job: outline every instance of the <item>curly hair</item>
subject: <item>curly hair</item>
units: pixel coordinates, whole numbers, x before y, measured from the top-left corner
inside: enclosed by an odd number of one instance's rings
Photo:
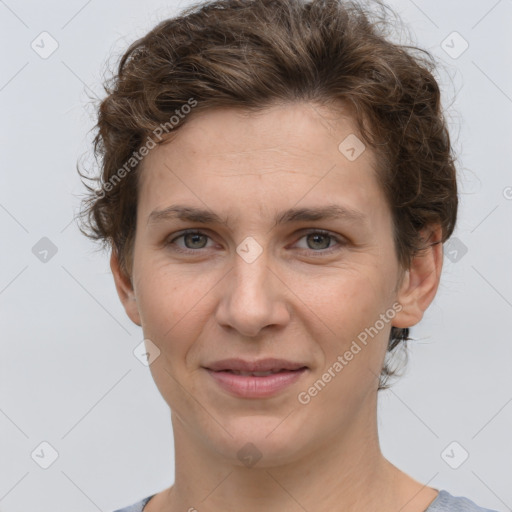
[[[333,108],[344,104],[351,109],[362,140],[375,151],[379,165],[377,177],[391,209],[397,258],[403,269],[409,268],[413,255],[427,246],[419,231],[433,224],[441,226],[443,243],[450,237],[455,226],[458,204],[455,159],[441,105],[440,89],[434,75],[436,64],[431,54],[423,49],[391,42],[385,29],[394,29],[387,16],[388,6],[377,0],[368,5],[340,0],[217,0],[193,4],[173,18],[162,21],[143,37],[133,42],[120,58],[117,71],[104,85],[107,96],[98,105],[94,154],[101,169],[98,176],[91,178],[79,172],[81,177],[96,182],[96,189],[84,183],[88,190],[80,215],[82,233],[116,252],[123,272],[131,277],[140,163],[150,147],[164,143],[196,113],[215,108],[238,108],[258,112],[274,104],[301,101],[315,102]],[[409,340],[409,329],[392,327],[386,355]],[[388,377],[398,374],[386,361],[380,376],[379,389],[386,389]]]

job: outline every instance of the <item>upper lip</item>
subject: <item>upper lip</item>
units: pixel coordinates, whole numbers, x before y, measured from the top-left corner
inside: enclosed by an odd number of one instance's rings
[[[269,358],[253,361],[248,361],[238,358],[233,358],[217,361],[206,365],[205,368],[215,371],[231,370],[247,372],[260,372],[282,370],[296,370],[307,366],[302,363],[298,363],[282,359]]]

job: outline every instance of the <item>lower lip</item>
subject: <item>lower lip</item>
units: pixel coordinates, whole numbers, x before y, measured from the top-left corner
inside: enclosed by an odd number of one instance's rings
[[[263,398],[271,396],[286,388],[297,381],[307,369],[303,368],[295,371],[284,371],[265,376],[249,376],[239,375],[226,371],[214,371],[207,369],[208,372],[219,385],[223,389],[238,397],[247,398]]]

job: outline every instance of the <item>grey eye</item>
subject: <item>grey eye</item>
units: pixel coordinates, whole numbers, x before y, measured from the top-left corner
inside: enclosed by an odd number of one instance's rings
[[[180,238],[183,238],[186,247],[190,249],[197,249],[204,248],[206,245],[208,237],[205,235],[197,233],[188,233],[181,236]]]
[[[314,249],[327,249],[330,245],[330,243],[333,237],[327,234],[321,233],[312,233],[306,236],[309,245],[310,241],[313,247],[309,246],[309,248]]]

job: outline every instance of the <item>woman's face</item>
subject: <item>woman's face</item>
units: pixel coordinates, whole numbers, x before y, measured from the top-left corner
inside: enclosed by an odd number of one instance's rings
[[[369,429],[376,400],[378,380],[392,324],[401,327],[410,319],[400,305],[399,267],[393,242],[391,213],[374,175],[375,161],[370,148],[362,149],[350,117],[337,117],[322,107],[304,103],[272,107],[254,116],[230,109],[211,111],[196,116],[180,128],[172,142],[149,151],[141,175],[133,266],[133,297],[125,296],[123,301],[131,319],[141,326],[154,360],[149,367],[160,392],[172,411],[173,425],[191,439],[218,454],[244,463],[242,455],[252,450],[268,465],[292,460],[344,432]],[[221,361],[235,358],[249,365],[269,358],[285,360],[292,366],[286,371],[270,377],[233,374],[235,363]],[[182,214],[157,214],[171,207],[182,209]],[[194,214],[195,210],[206,211],[210,217]],[[182,236],[185,229],[199,234]],[[286,363],[273,363],[277,371]],[[329,206],[331,215],[321,213]]]

